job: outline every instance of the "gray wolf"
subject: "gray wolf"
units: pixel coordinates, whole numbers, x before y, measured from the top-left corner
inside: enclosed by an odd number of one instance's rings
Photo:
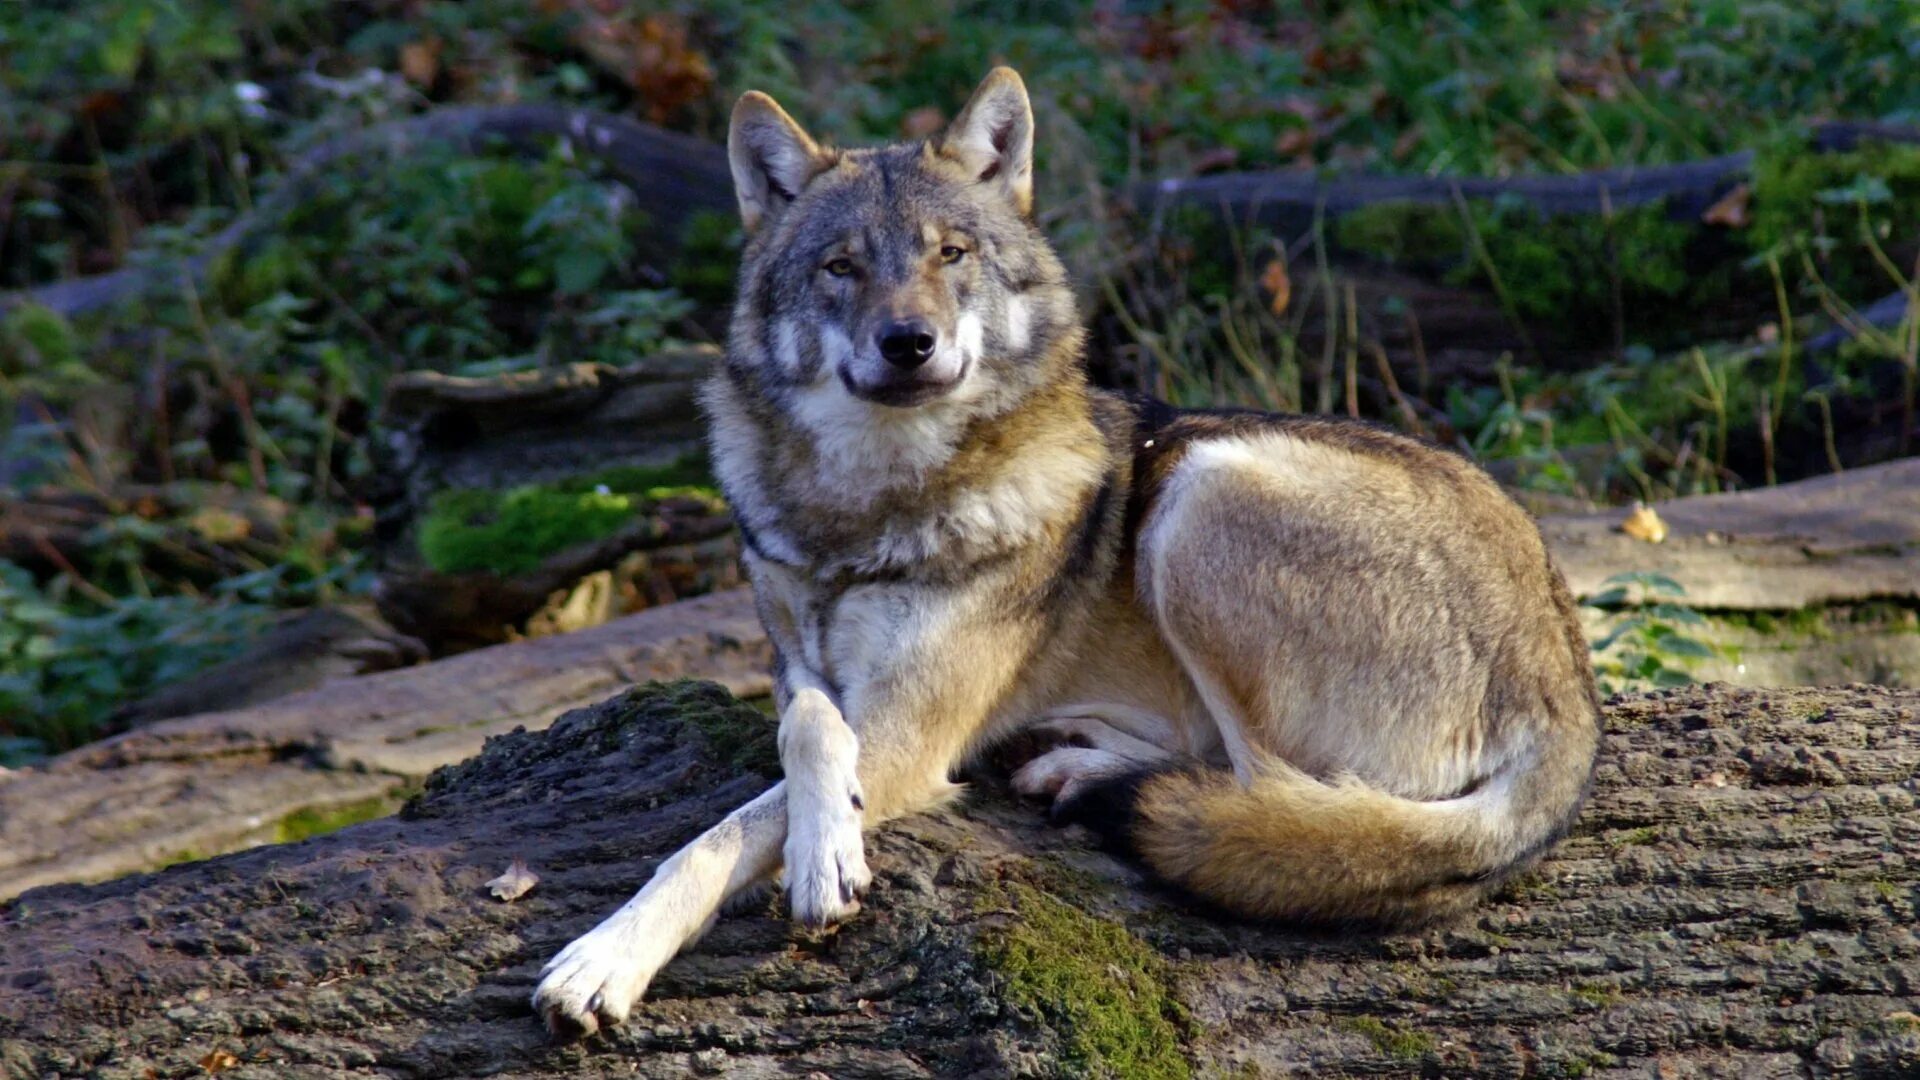
[[[735,107],[728,146],[747,242],[726,356],[704,393],[716,471],[741,526],[758,610],[775,645],[781,781],[664,862],[636,897],[549,962],[532,1002],[558,1034],[622,1021],[660,967],[706,929],[729,897],[782,871],[792,918],[814,928],[853,917],[869,882],[862,830],[949,801],[955,766],[1020,730],[1058,742],[1014,773],[1014,787],[1109,832],[1167,880],[1228,911],[1265,919],[1411,923],[1459,912],[1546,849],[1571,822],[1590,778],[1600,720],[1588,656],[1567,591],[1530,519],[1479,469],[1454,454],[1369,425],[1300,416],[1185,412],[1092,389],[1083,372],[1083,337],[1066,273],[1032,217],[1033,115],[1019,76],[993,71],[944,134],[924,142],[849,151],[819,145],[770,98],[750,92]]]

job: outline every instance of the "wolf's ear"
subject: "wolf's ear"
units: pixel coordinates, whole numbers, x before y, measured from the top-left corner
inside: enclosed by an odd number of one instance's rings
[[[1011,68],[999,67],[990,72],[942,137],[938,153],[960,164],[980,182],[997,183],[1023,215],[1032,212],[1033,114],[1022,78]]]
[[[732,113],[728,141],[730,166],[744,228],[750,233],[770,213],[795,199],[808,182],[831,163],[831,157],[770,97],[755,90],[740,97]]]

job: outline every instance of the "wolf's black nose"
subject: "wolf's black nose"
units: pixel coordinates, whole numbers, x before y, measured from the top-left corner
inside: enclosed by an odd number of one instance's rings
[[[908,369],[920,366],[930,359],[934,352],[936,337],[932,327],[921,319],[909,319],[890,323],[880,331],[878,343],[882,355],[887,362],[898,367]]]

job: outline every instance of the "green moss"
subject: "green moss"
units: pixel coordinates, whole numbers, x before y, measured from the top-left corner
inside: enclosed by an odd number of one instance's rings
[[[275,824],[273,843],[290,843],[333,832],[351,825],[388,816],[398,808],[402,800],[392,796],[375,796],[369,798],[335,806],[302,808],[285,815]]]
[[[718,499],[703,461],[685,458],[661,467],[618,467],[546,484],[524,485],[502,490],[463,488],[436,492],[418,528],[418,547],[428,566],[440,573],[488,572],[509,576],[533,571],[549,556],[571,547],[609,537],[661,499],[685,495]]]
[[[1606,841],[1610,847],[1617,849],[1630,846],[1644,846],[1654,844],[1660,836],[1657,828],[1649,826],[1636,828],[1625,832],[1609,836]]]
[[[1343,1030],[1366,1037],[1380,1052],[1396,1060],[1406,1062],[1416,1061],[1435,1049],[1433,1036],[1420,1032],[1391,1027],[1375,1017],[1367,1016],[1340,1017],[1335,1024]]]
[[[696,493],[718,495],[706,460],[698,455],[687,455],[665,465],[653,466],[615,466],[589,474],[555,482],[550,487],[559,492],[579,494],[592,492],[601,487],[616,492],[647,495],[656,498],[672,494]]]
[[[738,699],[716,683],[684,679],[668,683],[652,682],[629,690],[624,700],[631,712],[622,723],[644,714],[666,714],[680,719],[699,729],[715,757],[724,763],[771,778],[781,775],[777,744],[777,720],[751,702]]]
[[[420,526],[419,547],[429,566],[441,573],[484,571],[510,576],[535,570],[547,556],[572,546],[610,536],[636,515],[639,503],[630,495],[592,492],[574,495],[531,485],[506,490],[456,489],[436,493]]]
[[[1536,870],[1532,870],[1510,879],[1501,890],[1501,895],[1519,901],[1547,902],[1559,899],[1560,894],[1557,888]]]
[[[1596,983],[1581,983],[1572,988],[1572,996],[1600,1008],[1610,1007],[1622,1000],[1622,996],[1618,990],[1612,987]]]
[[[1063,1061],[1076,1075],[1150,1079],[1190,1077],[1191,1070],[1181,1051],[1181,1031],[1186,1023],[1186,1011],[1168,994],[1165,960],[1119,923],[1093,916],[1031,886],[1015,882],[997,888],[987,902],[1016,910],[1018,919],[983,936],[978,948],[984,965],[1004,980],[1004,1000],[1018,1011],[1043,1018],[1063,1035]]]

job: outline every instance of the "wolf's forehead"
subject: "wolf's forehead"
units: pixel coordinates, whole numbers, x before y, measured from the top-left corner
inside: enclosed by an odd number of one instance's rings
[[[924,246],[938,241],[943,230],[976,228],[981,209],[965,185],[928,166],[924,153],[916,145],[846,152],[838,165],[816,180],[805,201],[806,210],[800,223],[805,240],[828,244],[848,240],[861,247]]]

